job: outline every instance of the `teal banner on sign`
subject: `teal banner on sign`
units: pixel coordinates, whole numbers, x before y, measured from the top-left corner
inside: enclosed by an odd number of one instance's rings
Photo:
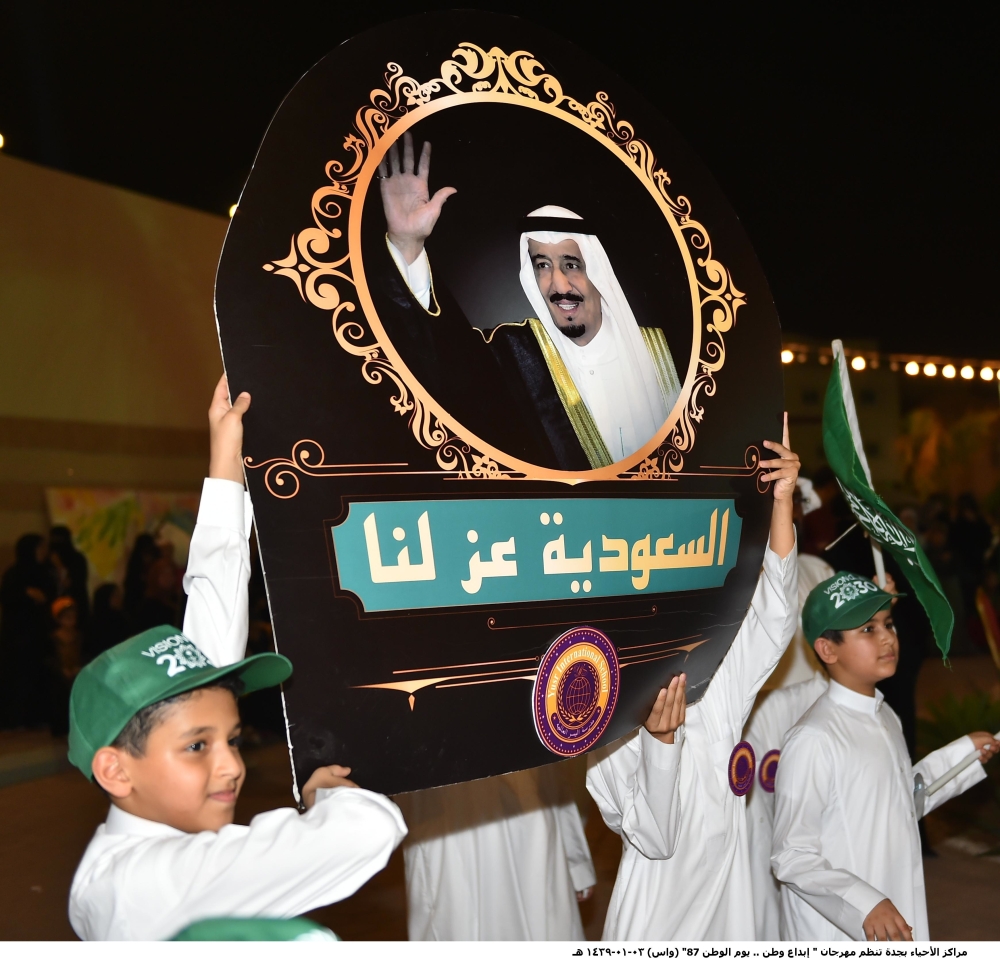
[[[347,519],[332,530],[340,587],[358,595],[366,612],[403,610],[645,594],[719,587],[737,560],[742,523],[731,499],[493,499],[474,500],[351,502]]]

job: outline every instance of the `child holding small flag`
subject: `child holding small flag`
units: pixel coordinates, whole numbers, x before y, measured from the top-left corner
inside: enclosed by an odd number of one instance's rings
[[[899,651],[890,609],[894,594],[859,575],[840,571],[810,592],[803,611],[803,631],[830,676],[829,687],[786,736],[775,784],[773,870],[781,884],[781,935],[784,940],[929,940],[918,822],[921,808],[924,814],[986,777],[980,762],[988,762],[1000,746],[988,732],[974,732],[911,764],[899,720],[875,685],[895,672]],[[938,791],[915,804],[915,781],[931,784],[975,751],[980,757]]]

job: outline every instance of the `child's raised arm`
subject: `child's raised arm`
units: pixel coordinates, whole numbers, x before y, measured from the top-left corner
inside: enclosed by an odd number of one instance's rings
[[[244,477],[242,459],[243,425],[241,420],[251,404],[250,394],[243,391],[230,406],[229,386],[227,376],[223,374],[216,386],[208,413],[210,430],[210,453],[209,478],[224,479],[244,484]]]
[[[250,571],[248,538],[252,517],[249,496],[245,491],[242,464],[243,417],[250,405],[250,394],[242,393],[230,407],[227,378],[224,374],[216,386],[208,413],[211,447],[208,478],[204,482],[197,522],[192,536],[187,567],[183,583],[188,598],[183,627],[185,633],[217,667],[240,661],[245,654],[249,621],[248,586]]]
[[[784,412],[783,439],[781,443],[765,440],[764,446],[778,454],[779,458],[762,460],[760,464],[762,468],[774,469],[762,477],[761,481],[774,481],[772,517],[770,531],[770,548],[783,560],[795,546],[795,536],[793,522],[793,495],[801,463],[797,454],[791,451],[788,426],[788,413]]]

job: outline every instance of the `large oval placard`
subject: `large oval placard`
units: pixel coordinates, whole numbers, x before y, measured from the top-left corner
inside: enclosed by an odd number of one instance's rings
[[[771,497],[759,466],[763,440],[781,434],[780,331],[767,284],[739,222],[700,161],[645,98],[566,41],[512,17],[449,11],[383,25],[342,45],[312,68],[287,96],[267,131],[227,236],[217,278],[217,319],[230,386],[254,395],[246,420],[245,459],[276,645],[296,666],[284,700],[295,771],[300,778],[322,763],[350,764],[359,783],[390,793],[537,766],[614,740],[644,720],[659,688],[684,669],[695,702],[729,649],[755,585],[767,536]],[[574,644],[582,656],[554,674],[552,645],[582,629],[610,644],[615,676],[596,642]]]

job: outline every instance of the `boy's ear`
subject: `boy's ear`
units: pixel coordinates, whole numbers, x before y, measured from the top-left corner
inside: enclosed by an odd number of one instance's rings
[[[124,798],[131,794],[132,784],[123,756],[124,752],[114,747],[106,746],[101,748],[95,753],[91,765],[94,779],[102,789],[115,798]]]
[[[823,637],[818,637],[814,643],[813,648],[818,657],[823,663],[828,665],[837,663],[837,658],[836,645],[829,640]]]

